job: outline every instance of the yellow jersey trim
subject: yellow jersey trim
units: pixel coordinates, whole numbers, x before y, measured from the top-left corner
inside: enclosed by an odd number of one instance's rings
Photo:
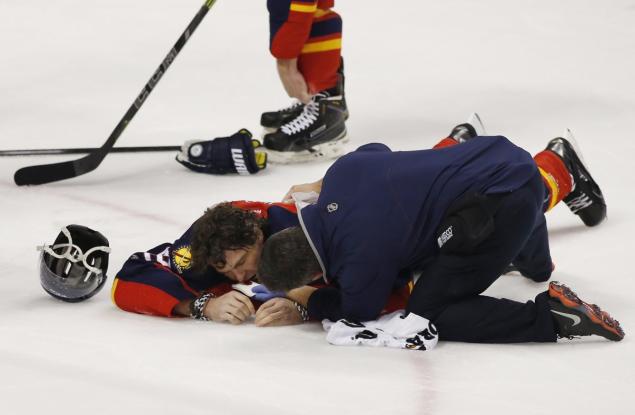
[[[117,288],[118,282],[119,282],[118,278],[115,278],[113,284],[111,288],[111,300],[114,305],[117,305],[115,299],[115,292]]]

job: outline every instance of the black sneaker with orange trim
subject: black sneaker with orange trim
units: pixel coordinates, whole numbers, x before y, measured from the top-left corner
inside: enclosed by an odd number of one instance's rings
[[[595,304],[589,304],[583,301],[567,286],[555,281],[550,283],[548,293],[549,299],[548,301],[556,326],[558,338],[567,338],[571,339],[577,336],[582,336],[597,335],[613,341],[619,341],[623,339],[625,334],[617,320],[613,319],[610,315]]]

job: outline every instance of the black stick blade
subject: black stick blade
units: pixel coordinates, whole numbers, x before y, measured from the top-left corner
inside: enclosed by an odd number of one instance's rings
[[[47,164],[24,167],[16,171],[14,178],[15,183],[19,186],[44,184],[67,179],[87,173],[95,169],[104,157],[106,153],[97,152],[76,160]]]
[[[87,173],[97,168],[108,153],[113,147],[115,143],[154,88],[173,62],[180,51],[186,43],[216,0],[206,0],[190,23],[155,71],[150,79],[143,88],[142,92],[135,100],[126,112],[104,144],[97,150],[80,159],[71,161],[26,167],[18,170],[14,176],[14,181],[18,186],[43,184],[67,179]]]

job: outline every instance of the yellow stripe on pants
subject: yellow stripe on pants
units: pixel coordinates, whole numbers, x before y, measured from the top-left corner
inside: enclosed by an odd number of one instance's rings
[[[303,54],[321,52],[333,50],[337,50],[341,49],[342,41],[341,37],[338,39],[334,39],[318,42],[308,43],[303,46],[301,53]]]

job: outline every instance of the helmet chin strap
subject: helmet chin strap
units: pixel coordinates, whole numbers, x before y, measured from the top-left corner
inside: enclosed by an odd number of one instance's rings
[[[87,259],[94,251],[102,251],[107,253],[111,253],[111,248],[107,246],[97,246],[90,249],[84,253],[81,248],[73,243],[71,235],[66,226],[60,230],[66,237],[68,241],[67,243],[52,245],[43,245],[35,247],[38,251],[42,251],[58,259],[66,259],[73,263],[82,262],[85,267],[90,271],[98,275],[102,273],[102,270],[95,267],[87,263]],[[53,250],[63,247],[68,247],[63,254],[59,254]]]

